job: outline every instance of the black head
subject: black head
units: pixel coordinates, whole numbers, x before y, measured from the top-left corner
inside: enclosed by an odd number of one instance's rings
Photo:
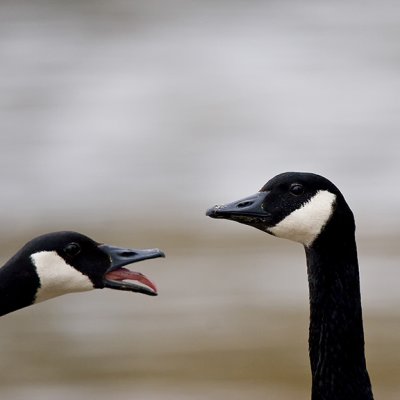
[[[335,185],[322,176],[310,173],[294,172],[287,172],[276,176],[266,183],[256,194],[235,202],[220,206],[215,206],[207,211],[207,215],[213,218],[220,218],[229,219],[255,227],[276,236],[296,241],[302,243],[306,246],[310,246],[325,228],[335,219],[336,223],[350,225],[354,227],[353,216],[342,195]]]
[[[142,260],[165,256],[160,250],[156,249],[137,250],[120,248],[98,243],[86,236],[76,232],[63,231],[46,234],[33,239],[24,246],[3,268],[14,273],[23,273],[23,265],[33,264],[40,282],[35,302],[42,301],[63,294],[105,287],[122,290],[127,290],[152,295],[157,295],[156,286],[142,274],[121,267]],[[139,285],[126,280],[142,282],[145,286]]]

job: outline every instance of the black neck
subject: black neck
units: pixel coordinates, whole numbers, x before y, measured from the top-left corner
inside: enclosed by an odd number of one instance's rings
[[[4,315],[30,305],[34,303],[35,296],[37,289],[41,284],[38,277],[31,265],[25,266],[21,264],[21,260],[14,260],[12,259],[0,269],[0,316]],[[19,261],[17,268],[14,262],[16,262]]]
[[[364,348],[364,340],[358,266],[356,245],[354,235],[342,239],[340,245],[332,250],[322,237],[310,248],[306,248],[310,301],[310,318],[309,347],[312,375],[312,400],[373,400],[370,381],[366,368]]]

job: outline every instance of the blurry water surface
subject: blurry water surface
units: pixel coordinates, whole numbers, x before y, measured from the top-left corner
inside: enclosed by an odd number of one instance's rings
[[[376,398],[398,399],[400,391],[399,237],[400,62],[399,43],[400,7],[396,1],[244,1],[63,1],[2,1],[0,5],[0,108],[1,254],[4,261],[35,234],[68,228],[86,233],[99,241],[131,247],[159,247],[167,252],[166,260],[154,260],[134,266],[157,281],[161,295],[155,298],[106,290],[63,297],[1,318],[0,344],[1,356],[0,392],[3,399],[110,399],[244,399],[309,399],[309,369],[307,355],[308,300],[304,255],[300,246],[275,239],[244,226],[205,218],[204,211],[211,205],[251,195],[276,173],[291,170],[307,170],[330,177],[343,191],[357,218],[367,352]]]

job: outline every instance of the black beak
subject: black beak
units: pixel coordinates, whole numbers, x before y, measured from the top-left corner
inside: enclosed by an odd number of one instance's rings
[[[252,226],[263,231],[267,232],[267,228],[271,223],[272,215],[268,212],[264,210],[263,205],[269,192],[259,192],[253,195],[237,201],[223,205],[218,205],[207,210],[206,215],[212,218],[226,219]]]
[[[244,216],[253,217],[266,218],[268,215],[262,206],[266,196],[268,192],[258,192],[256,194],[234,202],[223,205],[217,205],[207,210],[206,215],[212,218],[218,218],[233,219],[237,216]]]
[[[111,264],[109,268],[106,272],[103,278],[104,287],[114,289],[131,291],[151,295],[157,295],[157,289],[155,285],[152,281],[142,274],[137,272],[131,271],[123,267],[130,264],[141,261],[166,256],[160,249],[126,249],[102,244],[98,247],[109,256]],[[126,280],[137,281],[147,286],[142,286],[131,282],[127,282]]]

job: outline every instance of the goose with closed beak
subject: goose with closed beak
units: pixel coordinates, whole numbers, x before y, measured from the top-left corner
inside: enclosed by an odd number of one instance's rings
[[[141,273],[132,271],[124,267],[135,262],[165,256],[163,252],[158,249],[146,249],[142,250],[121,248],[98,243],[86,236],[77,232],[63,231],[50,233],[37,237],[30,241],[17,252],[0,270],[0,316],[48,299],[69,293],[86,291],[96,289],[106,288],[136,292],[152,296],[157,296],[157,289],[154,283]]]
[[[310,173],[288,172],[276,176],[264,185],[259,192],[254,195],[238,201],[209,209],[206,214],[213,218],[222,218],[249,225],[275,236],[299,242],[304,246],[306,254],[310,305],[309,350],[312,378],[312,400],[372,400],[373,396],[369,377],[366,366],[358,262],[355,235],[355,224],[352,212],[338,188],[326,178]]]

